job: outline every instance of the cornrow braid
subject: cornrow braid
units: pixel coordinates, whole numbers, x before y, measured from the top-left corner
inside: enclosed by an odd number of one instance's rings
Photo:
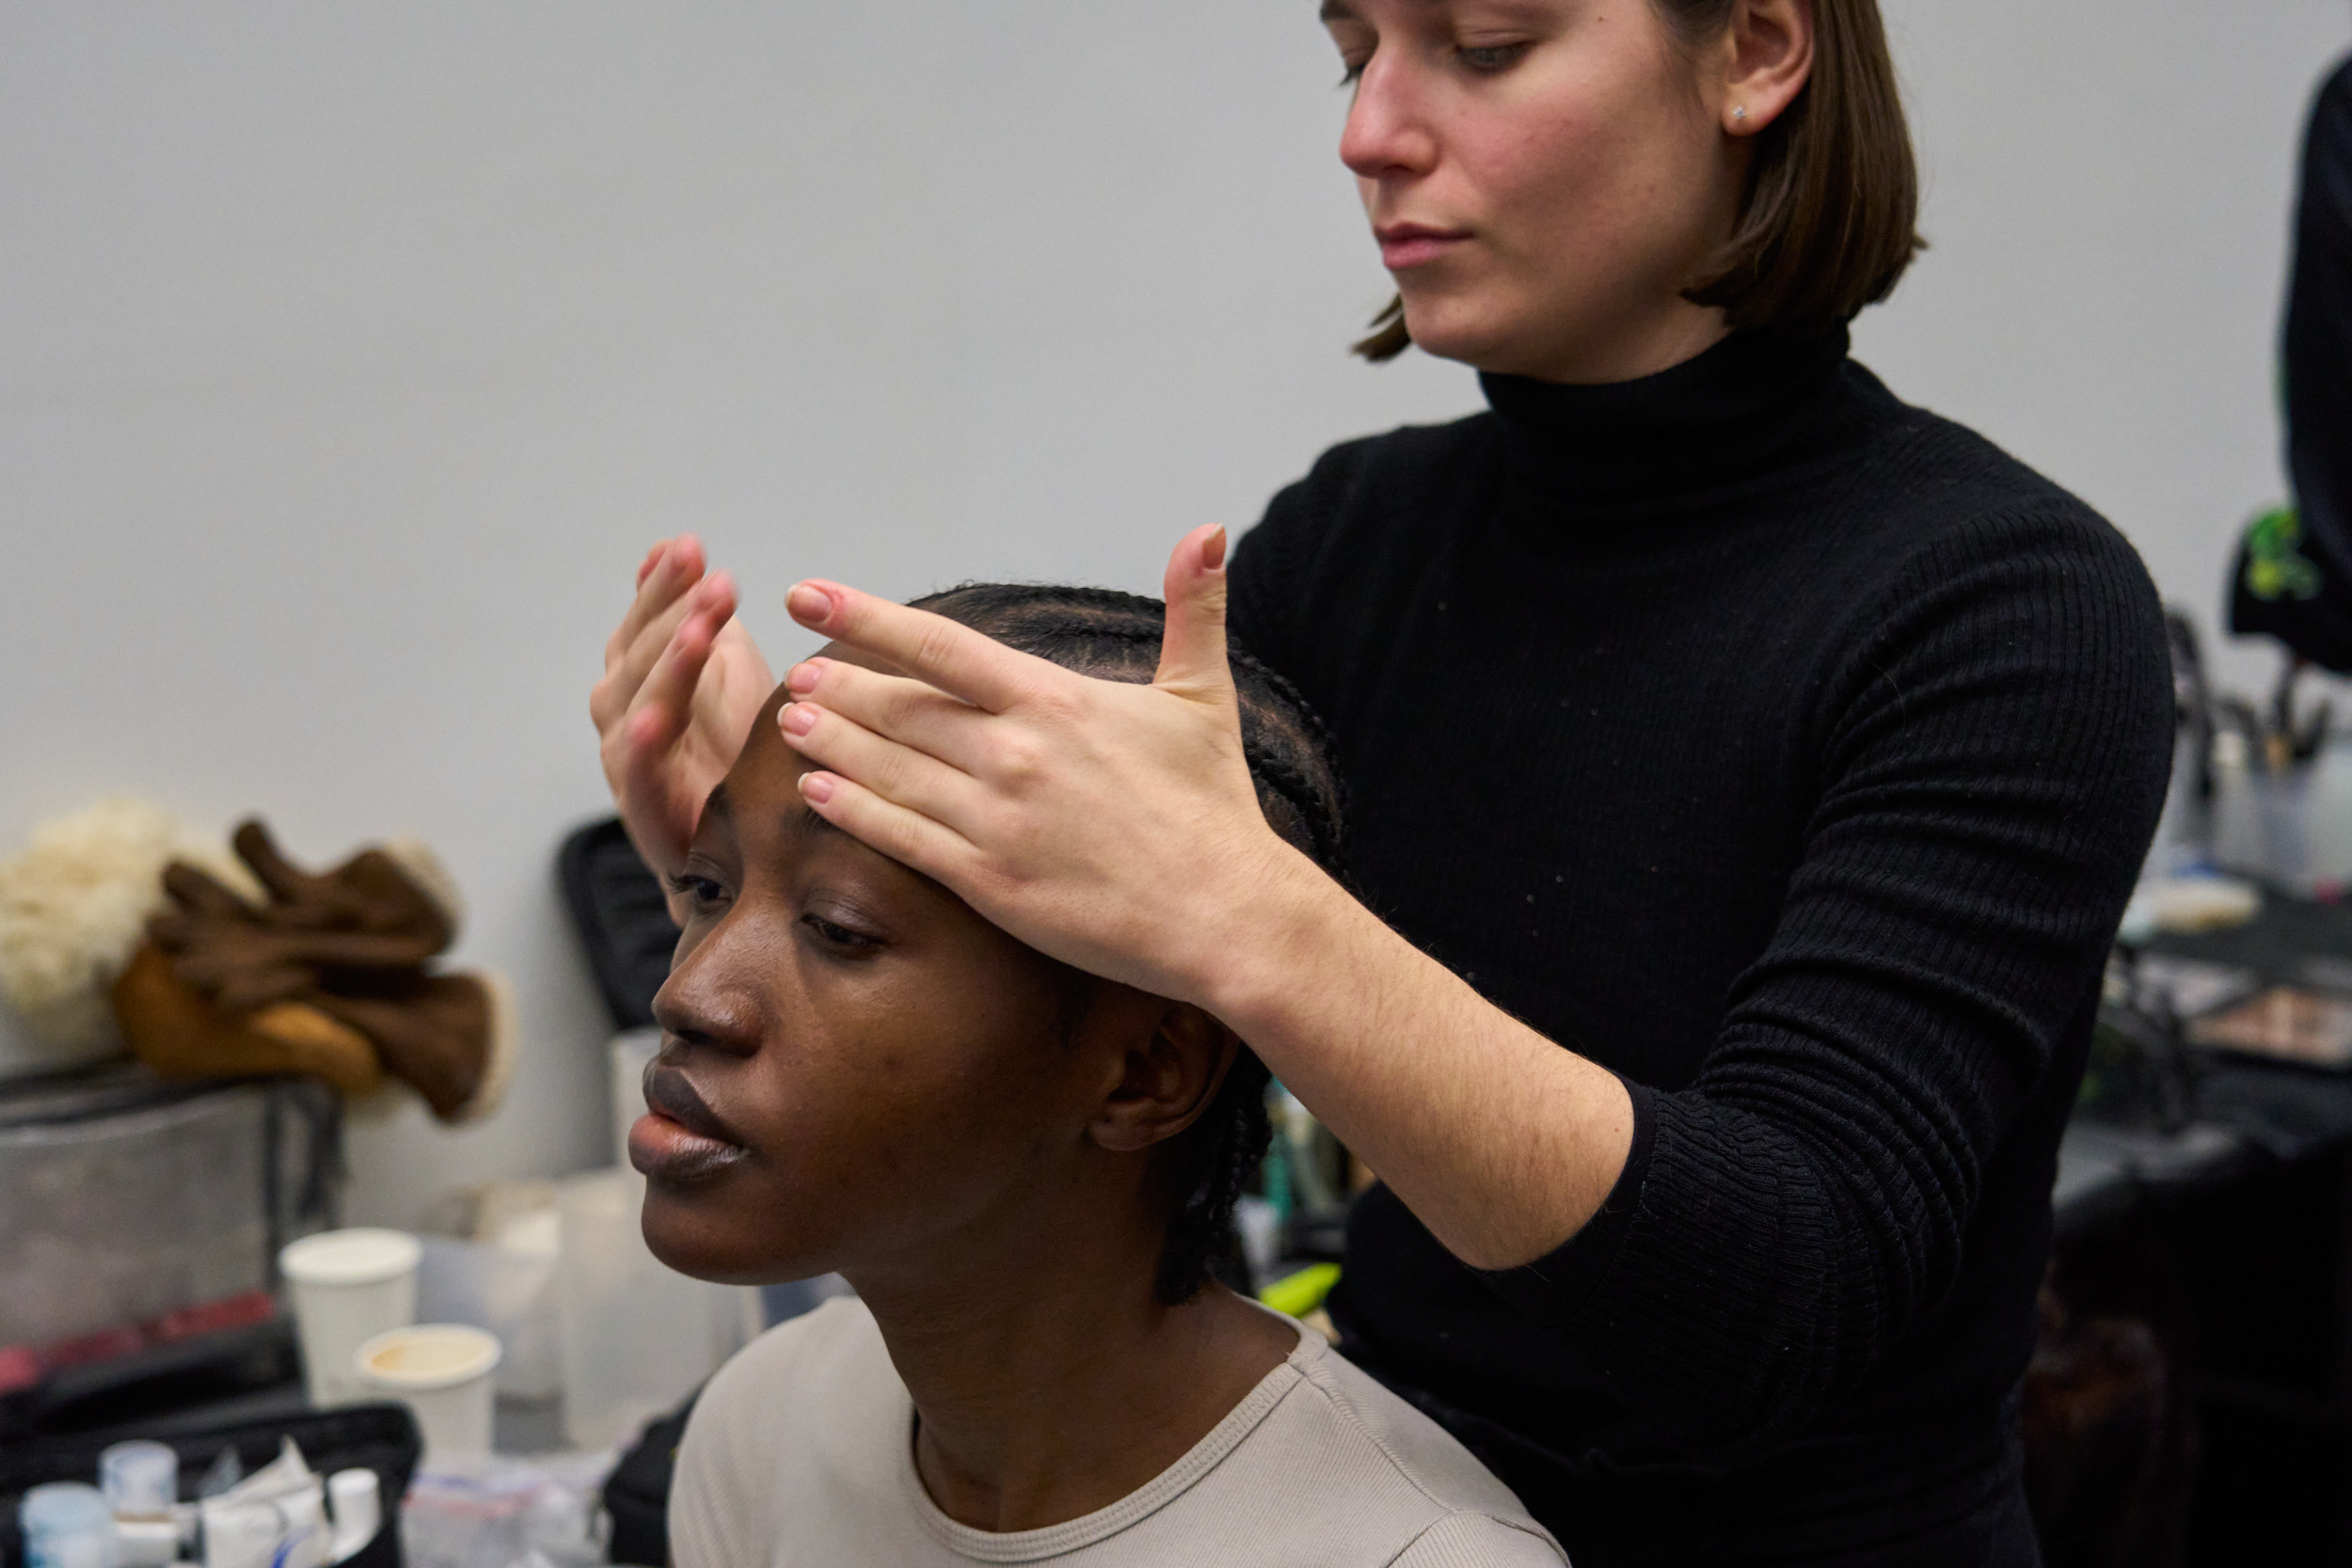
[[[1158,1299],[1174,1306],[1194,1299],[1213,1275],[1239,1274],[1240,1249],[1232,1217],[1239,1196],[1264,1155],[1272,1136],[1264,1106],[1269,1071],[1245,1043],[1207,1110],[1169,1150],[1173,1191],[1179,1194],[1163,1245],[1155,1284]],[[1143,684],[1154,679],[1160,652],[1166,606],[1159,600],[1108,589],[967,582],[912,602],[1017,649],[1092,677]],[[1328,732],[1292,685],[1231,640],[1229,657],[1239,700],[1243,752],[1262,810],[1279,835],[1336,877],[1343,847],[1344,793],[1332,761]]]

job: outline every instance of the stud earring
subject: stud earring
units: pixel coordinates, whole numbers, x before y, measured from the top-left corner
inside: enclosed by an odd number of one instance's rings
[[[1745,105],[1734,107],[1731,117],[1736,123],[1743,123],[1749,119],[1749,112]]]

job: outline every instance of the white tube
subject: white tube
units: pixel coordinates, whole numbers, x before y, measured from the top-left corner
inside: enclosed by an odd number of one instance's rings
[[[327,1560],[330,1564],[344,1562],[368,1545],[381,1529],[382,1516],[380,1482],[374,1471],[361,1466],[335,1472],[326,1481],[334,1526],[332,1542]]]

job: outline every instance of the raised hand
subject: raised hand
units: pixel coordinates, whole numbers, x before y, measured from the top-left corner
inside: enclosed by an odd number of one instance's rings
[[[779,721],[787,742],[819,766],[801,783],[811,808],[866,843],[941,881],[1020,940],[1070,963],[1163,995],[1201,1003],[1221,954],[1220,924],[1270,877],[1318,873],[1266,825],[1247,771],[1225,638],[1224,530],[1205,527],[1180,543],[1167,570],[1167,625],[1157,678],[1149,687],[1088,678],[996,642],[948,620],[823,581],[798,584],[788,601],[796,620],[898,674],[821,657],[793,668]]]
[[[671,875],[682,863],[704,801],[730,767],[775,681],[762,655],[736,618],[737,590],[726,573],[708,573],[700,542],[691,534],[656,544],[638,571],[636,596],[607,645],[604,674],[591,692],[590,711],[599,732],[601,761],[620,816],[633,844],[657,875]]]

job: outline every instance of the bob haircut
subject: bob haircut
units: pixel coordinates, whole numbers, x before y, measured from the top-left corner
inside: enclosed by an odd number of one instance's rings
[[[1804,332],[1828,330],[1888,296],[1925,243],[1916,232],[1918,183],[1915,161],[1877,0],[1812,0],[1816,52],[1810,79],[1785,112],[1755,136],[1748,183],[1731,238],[1683,292],[1694,303],[1724,308],[1732,329],[1767,327]],[[1694,51],[1728,27],[1737,0],[1645,0],[1663,17],[1687,50]],[[1400,296],[1373,320],[1373,330],[1353,351],[1375,363],[1393,358],[1410,345]]]

